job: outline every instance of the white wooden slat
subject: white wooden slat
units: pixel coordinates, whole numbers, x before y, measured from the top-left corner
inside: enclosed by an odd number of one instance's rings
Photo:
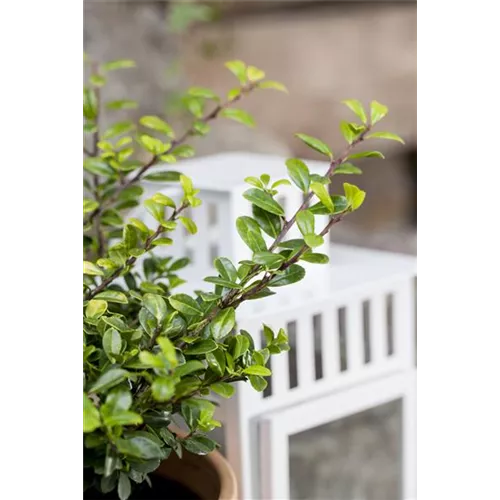
[[[339,343],[339,334],[337,312],[337,308],[332,307],[323,310],[321,314],[322,322],[322,351],[323,373],[324,379],[329,380],[333,380],[337,378],[340,370]]]
[[[353,300],[346,303],[346,326],[347,348],[347,371],[351,372],[359,370],[363,365],[364,350],[363,349],[363,321],[362,302],[359,300]]]
[[[298,381],[298,386],[304,390],[309,386],[315,382],[314,338],[313,321],[313,317],[308,314],[301,312],[296,321],[296,336],[297,348],[296,346]]]
[[[372,359],[371,364],[376,365],[382,364],[387,358],[387,334],[386,311],[386,307],[385,294],[378,293],[370,296],[370,335]]]
[[[403,365],[407,367],[413,367],[414,363],[414,344],[413,333],[414,324],[413,283],[411,279],[406,279],[400,283],[394,291],[393,304],[393,324],[394,352]]]

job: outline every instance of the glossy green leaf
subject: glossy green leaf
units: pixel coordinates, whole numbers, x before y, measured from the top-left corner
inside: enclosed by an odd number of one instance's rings
[[[360,152],[352,154],[348,156],[348,159],[365,158],[379,158],[384,159],[385,157],[381,152],[375,151],[366,151],[364,152]]]
[[[146,209],[158,222],[162,222],[164,220],[165,216],[165,210],[164,205],[158,203],[152,200],[153,199],[147,199],[149,200],[145,200],[143,204]]]
[[[157,342],[160,347],[163,354],[171,366],[174,367],[178,365],[177,355],[175,347],[171,341],[166,337],[158,337]],[[169,325],[172,326],[175,320],[179,318],[177,313],[174,313],[169,316],[169,321],[170,319]],[[167,333],[169,333],[167,327]]]
[[[168,312],[166,303],[164,298],[159,295],[154,294],[150,293],[146,293],[143,298],[143,305],[157,320],[160,324],[166,317]]]
[[[157,194],[153,195],[152,199],[155,203],[170,207],[171,208],[175,209],[176,207],[175,202],[169,197],[161,193],[155,193]]]
[[[257,264],[265,266],[269,268],[274,268],[278,266],[283,263],[285,259],[282,255],[266,251],[264,252],[257,252],[253,254],[252,260]]]
[[[350,125],[350,124],[345,121],[341,121],[340,124],[340,130],[344,138],[348,144],[351,144],[354,140],[357,134],[355,133]]]
[[[158,458],[162,458],[163,454],[161,449],[155,440],[142,435],[135,436],[125,439],[119,439],[115,441],[119,452],[127,456],[130,456],[146,460]]]
[[[126,473],[120,471],[118,483],[118,488],[117,490],[119,499],[122,500],[128,500],[131,494],[132,488],[131,490],[131,485],[130,480]]]
[[[281,231],[282,227],[282,219],[277,215],[268,212],[255,205],[252,205],[252,214],[254,218],[257,222],[259,227],[268,235],[274,238],[278,236]]]
[[[334,173],[334,175],[341,174],[362,174],[362,170],[350,163],[345,162],[335,168]]]
[[[376,132],[371,134],[366,137],[368,139],[376,138],[383,139],[391,140],[399,142],[402,144],[405,144],[404,140],[396,134],[388,132]]]
[[[366,196],[366,192],[360,189],[356,186],[348,183],[343,183],[346,198],[349,205],[351,206],[352,210],[355,210],[361,206]]]
[[[357,115],[363,124],[367,124],[367,118],[366,113],[362,104],[359,100],[353,99],[348,99],[350,100],[345,100],[341,102],[346,105],[350,109]]]
[[[221,382],[210,385],[210,389],[217,394],[225,398],[229,398],[234,395],[235,390],[234,386],[228,383],[222,382]]]
[[[235,311],[233,307],[229,307],[219,311],[215,317],[212,321],[210,326],[210,330],[213,337],[216,340],[220,339],[226,336],[231,332],[235,325]]]
[[[237,271],[235,267],[231,261],[227,258],[223,257],[215,258],[214,264],[216,269],[219,273],[221,277],[229,281],[234,283],[238,281],[238,276]]]
[[[322,245],[324,243],[324,239],[323,236],[314,234],[307,234],[305,235],[304,236],[304,240],[307,245],[311,248],[315,248]]]
[[[184,226],[190,234],[196,234],[197,230],[198,230],[196,225],[194,221],[191,219],[183,216],[179,216],[178,218],[179,220]]]
[[[269,376],[273,373],[269,369],[263,366],[256,365],[252,365],[244,369],[243,372],[244,374],[262,376]]]
[[[151,387],[153,398],[159,402],[163,402],[167,401],[173,397],[175,393],[175,383],[173,378],[161,377],[157,377],[154,381]]]
[[[249,380],[252,386],[256,391],[261,392],[265,390],[266,389],[268,384],[266,380],[260,376],[254,375],[249,375]]]
[[[268,285],[270,287],[274,287],[285,286],[290,284],[295,283],[303,279],[305,275],[305,270],[300,266],[296,264],[292,264],[284,273],[278,275],[271,280]]]
[[[134,124],[130,121],[121,121],[123,122],[118,122],[107,128],[103,134],[102,139],[109,139],[129,132],[134,129]]]
[[[163,143],[160,139],[151,136],[147,134],[141,134],[138,139],[139,143],[149,152],[156,156],[156,155],[160,155],[164,153],[168,150],[169,145]]]
[[[388,112],[388,108],[380,103],[374,100],[375,101],[372,101],[370,106],[371,112],[371,124],[374,125],[384,117],[385,117]]]
[[[187,316],[201,316],[203,313],[198,303],[191,297],[185,294],[176,294],[178,295],[173,295],[168,298],[170,305],[176,310]]]
[[[302,210],[297,214],[296,219],[297,224],[302,235],[307,235],[314,234],[315,230],[315,222],[314,215],[308,210]]]
[[[181,173],[173,171],[158,171],[144,176],[144,180],[156,182],[175,182],[179,181]]]
[[[89,212],[91,212],[95,210],[99,207],[99,203],[94,200],[88,199],[84,199],[83,202],[83,213],[85,214]]]
[[[224,351],[220,347],[218,349],[207,354],[206,358],[211,369],[220,376],[224,374],[226,363],[226,359]]]
[[[84,392],[83,397],[83,432],[86,433],[92,432],[99,428],[101,425],[100,417],[98,409],[94,406],[92,402]]]
[[[247,352],[250,347],[250,341],[247,336],[239,334],[235,336],[232,340],[232,357],[236,360],[241,356]]]
[[[140,414],[130,411],[119,411],[107,416],[103,419],[105,424],[107,427],[120,426],[124,426],[139,425],[143,423],[143,420]]]
[[[171,154],[182,158],[189,158],[194,156],[195,155],[195,151],[193,147],[188,145],[181,145],[176,147],[172,150]]]
[[[113,368],[102,374],[95,383],[94,383],[89,391],[98,393],[100,392],[104,392],[117,385],[127,379],[129,372],[123,369],[119,368]]]
[[[205,455],[215,450],[217,445],[216,446],[216,442],[209,438],[204,436],[192,436],[187,439],[183,440],[183,446],[190,452],[194,454],[201,455]]]
[[[334,205],[326,187],[322,184],[318,182],[313,182],[311,185],[311,189],[325,207],[332,213],[334,212]]]
[[[308,146],[318,152],[328,157],[330,160],[333,159],[333,154],[330,148],[322,141],[318,139],[308,135],[300,133],[297,133],[296,136],[301,140]]]
[[[107,177],[115,175],[114,170],[104,161],[99,158],[89,157],[84,159],[83,164],[83,168],[90,173],[97,175],[105,176]]]
[[[171,126],[162,119],[157,116],[144,116],[140,118],[139,123],[146,127],[151,129],[162,133],[170,137],[174,137],[174,132]]]
[[[243,193],[243,197],[249,201],[253,204],[266,211],[276,215],[282,216],[286,215],[283,209],[277,201],[273,199],[271,195],[263,191],[256,188],[251,188]]]
[[[175,375],[181,378],[185,376],[200,370],[205,370],[205,365],[201,361],[195,360],[190,360],[183,364],[178,366],[175,371]]]
[[[105,313],[107,309],[107,302],[103,300],[91,299],[87,305],[86,309],[85,314],[87,318],[97,319]]]
[[[191,345],[186,348],[183,352],[187,355],[197,355],[206,354],[213,351],[217,350],[217,345],[211,338],[206,340],[202,340]]]
[[[323,264],[327,264],[329,262],[329,258],[327,255],[318,253],[306,252],[306,253],[302,255],[301,260],[311,263]]]
[[[295,185],[305,193],[308,192],[310,183],[310,175],[309,170],[307,166],[303,161],[296,158],[292,158],[287,160],[286,159],[286,164],[288,173]]]
[[[253,117],[247,112],[241,109],[231,108],[225,108],[220,112],[220,116],[222,116],[233,120],[250,127],[255,127],[255,121]]]
[[[94,297],[96,299],[106,300],[107,302],[111,302],[123,304],[127,304],[128,302],[127,296],[122,292],[111,290],[107,290],[102,292],[101,292]]]
[[[256,221],[251,218],[246,216],[242,216],[237,218],[236,222],[236,226],[238,233],[246,245],[254,252],[263,251],[267,251],[267,246],[265,241],[261,234],[261,230],[259,226]]]
[[[203,281],[211,283],[221,286],[225,288],[236,289],[240,289],[243,287],[242,286],[229,280],[219,277],[207,277],[203,279],[205,280]]]
[[[122,340],[119,332],[115,328],[110,328],[104,333],[103,338],[103,348],[108,357],[112,357],[116,355],[119,355],[122,347]]]
[[[104,272],[95,264],[89,261],[83,261],[83,274],[88,275],[93,275],[100,276],[104,275]]]

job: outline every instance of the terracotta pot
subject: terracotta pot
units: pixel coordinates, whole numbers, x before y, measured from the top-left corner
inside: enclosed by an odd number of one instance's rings
[[[179,459],[176,453],[172,452],[168,459],[162,462],[160,466],[154,473],[176,481],[187,487],[203,500],[238,500],[238,491],[236,477],[231,467],[225,458],[217,451],[212,452],[205,456],[201,456],[190,453],[183,449],[182,459]],[[176,433],[183,435],[177,429],[175,429]]]

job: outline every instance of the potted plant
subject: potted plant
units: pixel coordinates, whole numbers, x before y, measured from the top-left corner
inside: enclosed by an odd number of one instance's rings
[[[334,156],[327,143],[302,133],[297,138],[330,161],[324,175],[311,174],[305,162],[294,157],[285,162],[289,179],[271,179],[265,174],[245,179],[250,185],[244,196],[253,205],[253,217],[243,216],[235,220],[235,229],[254,255],[250,261],[232,262],[223,256],[215,260],[216,275],[204,279],[213,285],[213,291],[186,295],[175,291],[188,260],[155,257],[155,247],[173,244],[171,233],[181,223],[192,234],[198,229],[185,211],[200,204],[195,181],[175,171],[174,165],[180,159],[194,155],[189,139],[209,134],[211,122],[220,116],[253,126],[252,116],[233,105],[250,93],[266,88],[287,91],[281,83],[265,79],[264,71],[235,60],[225,64],[240,82],[224,100],[207,88],[191,88],[183,99],[194,120],[186,132],[177,135],[171,126],[158,116],[143,116],[137,124],[122,120],[102,129],[102,112],[136,107],[136,103],[128,100],[105,102],[102,90],[111,71],[134,66],[133,61],[123,60],[99,65],[91,62],[92,73],[84,90],[84,229],[83,346],[84,486],[85,499],[171,499],[176,498],[237,499],[237,489],[231,468],[216,450],[218,444],[206,435],[221,424],[215,419],[212,392],[227,399],[233,395],[237,381],[249,382],[256,391],[264,391],[270,371],[266,366],[269,356],[289,350],[286,333],[264,326],[266,347],[256,350],[250,333],[236,329],[236,310],[243,301],[265,298],[278,288],[300,281],[306,275],[300,261],[327,264],[328,256],[314,252],[332,227],[363,204],[366,193],[352,183],[344,183],[342,194],[330,194],[329,185],[335,175],[362,173],[351,161],[357,158],[384,157],[377,151],[354,152],[355,147],[372,138],[402,141],[396,134],[372,131],[388,109],[374,100],[367,113],[358,100],[343,101],[356,114],[357,122],[341,122],[340,129],[347,143],[344,151]],[[304,201],[288,221],[276,197],[280,185],[293,183],[304,194]],[[141,182],[178,183],[184,192],[180,203],[160,192],[143,201]],[[142,203],[156,221],[155,227],[148,227],[143,221],[125,216],[128,210]],[[295,223],[304,237],[287,241],[287,233]],[[314,226],[317,213],[330,216],[324,228]],[[273,244],[267,246],[263,233],[273,238]],[[147,155],[146,161],[137,160],[139,150]],[[182,422],[190,430],[183,432],[178,429]]]

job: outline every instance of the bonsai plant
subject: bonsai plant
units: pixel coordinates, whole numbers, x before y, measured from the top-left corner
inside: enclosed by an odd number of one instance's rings
[[[155,256],[155,247],[172,245],[172,232],[180,223],[193,235],[198,228],[186,214],[186,208],[195,209],[201,203],[195,181],[175,171],[174,163],[195,153],[189,139],[209,134],[211,121],[224,117],[252,126],[254,118],[234,105],[251,93],[264,89],[287,90],[281,83],[265,79],[264,71],[235,60],[225,64],[240,82],[222,99],[208,88],[193,87],[185,94],[184,103],[194,118],[191,126],[178,136],[171,125],[158,116],[142,116],[137,125],[130,121],[120,121],[102,128],[102,112],[135,108],[137,103],[127,100],[103,101],[103,87],[111,71],[134,66],[133,61],[123,60],[98,65],[90,61],[91,74],[84,90],[84,213],[83,356],[84,486],[86,498],[195,498],[170,481],[165,487],[155,472],[177,456],[183,461],[197,455],[212,455],[218,444],[206,435],[221,424],[214,418],[215,405],[211,393],[227,398],[233,396],[236,381],[249,382],[257,392],[265,390],[271,371],[266,367],[269,357],[289,349],[285,330],[274,331],[264,324],[265,348],[256,350],[250,333],[236,328],[236,308],[245,301],[266,298],[279,288],[303,280],[305,273],[300,261],[326,265],[328,256],[314,252],[332,227],[363,204],[365,192],[352,183],[344,183],[341,194],[329,193],[334,175],[362,173],[350,160],[384,156],[378,151],[353,152],[356,147],[371,138],[403,141],[395,134],[372,130],[387,113],[387,107],[372,100],[368,113],[358,100],[343,101],[356,114],[356,122],[340,122],[340,130],[347,143],[344,150],[335,156],[327,143],[300,132],[296,137],[329,161],[323,176],[310,173],[306,164],[296,157],[285,161],[289,179],[270,179],[268,174],[244,179],[250,186],[243,196],[252,204],[253,216],[238,217],[234,228],[253,254],[252,259],[236,263],[222,256],[214,260],[215,275],[204,278],[214,286],[211,292],[175,293],[188,259]],[[303,193],[303,201],[289,221],[276,197],[280,185],[292,184]],[[143,201],[142,181],[179,184],[184,195],[179,203],[160,192]],[[158,223],[153,228],[136,218],[127,217],[128,210],[142,203]],[[287,233],[295,223],[304,237],[287,241]],[[328,215],[326,227],[315,227],[317,214]],[[190,430],[186,433],[179,431],[181,421]],[[272,244],[266,244],[263,234],[272,237]],[[148,155],[145,161],[139,160],[139,152]],[[221,492],[211,493],[206,498],[217,498]]]

